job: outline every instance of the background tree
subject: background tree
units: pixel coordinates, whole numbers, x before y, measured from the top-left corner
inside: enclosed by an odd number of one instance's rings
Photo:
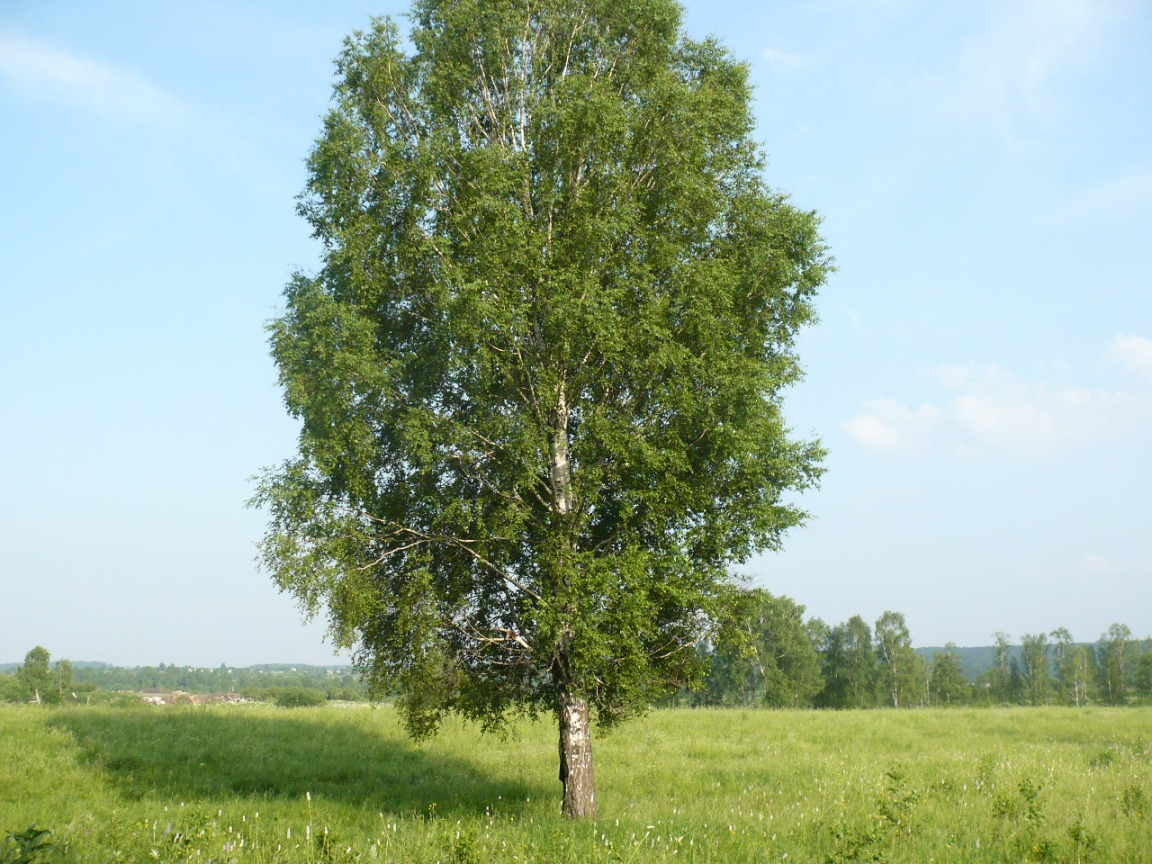
[[[812,697],[822,688],[820,660],[803,621],[804,607],[786,597],[773,595],[761,588],[744,592],[731,627],[725,628],[711,657],[712,666],[704,689],[709,704],[758,704],[778,708],[811,706]]]
[[[700,647],[707,658],[708,668],[695,704],[718,706],[740,706],[749,707],[757,704],[763,695],[765,674],[763,658],[757,649],[759,630],[757,619],[763,591],[758,590],[741,592],[731,605],[728,618],[718,630],[710,644]]]
[[[970,699],[971,685],[964,674],[955,643],[947,643],[944,649],[933,654],[930,665],[929,687],[930,703],[938,705],[957,705],[966,703]]]
[[[1078,706],[1090,702],[1096,695],[1094,683],[1098,679],[1095,654],[1090,645],[1077,645],[1073,653],[1073,670],[1075,686],[1075,700],[1074,704]]]
[[[71,662],[66,659],[61,659],[54,664],[53,675],[53,682],[61,701],[67,700],[73,693],[75,685],[75,675]]]
[[[829,630],[821,654],[823,674],[825,685],[814,701],[819,707],[842,708],[865,708],[874,706],[877,675],[877,667],[871,631],[867,623],[859,616],[853,616],[848,621]]]
[[[1079,706],[1087,703],[1092,683],[1095,678],[1095,658],[1092,650],[1089,646],[1077,644],[1067,628],[1061,627],[1051,632],[1056,685],[1063,703]]]
[[[1025,698],[1024,683],[1024,675],[1021,668],[1020,658],[1017,654],[1010,657],[1008,687],[1004,698],[1006,702],[1022,704]]]
[[[818,656],[820,656],[827,642],[831,629],[822,619],[815,617],[807,620],[804,626],[810,643],[816,648]],[[821,663],[823,664],[822,656]]]
[[[16,677],[19,683],[24,701],[45,702],[52,688],[52,681],[50,665],[50,652],[41,646],[37,646],[29,651],[24,658],[24,663],[17,668]]]
[[[1101,692],[1111,704],[1122,704],[1126,701],[1130,684],[1130,676],[1135,644],[1131,632],[1127,625],[1117,623],[1111,625],[1098,641],[1096,650]]]
[[[702,684],[690,694],[690,702],[694,707],[705,706],[751,706],[756,698],[756,692],[750,687],[754,682],[750,680],[748,659],[744,651],[729,642],[729,637],[718,635],[715,644],[709,643],[698,647],[707,669]]]
[[[52,669],[50,652],[40,645],[27,652],[23,664],[17,668],[16,677],[20,699],[39,703],[58,704],[67,692],[71,691],[73,675],[71,664],[66,660],[58,661]]]
[[[821,448],[791,438],[781,415],[781,391],[801,376],[792,345],[828,267],[814,214],[799,211],[763,184],[763,157],[754,141],[747,70],[713,41],[695,42],[680,35],[680,7],[670,0],[548,0],[538,3],[420,0],[413,7],[412,54],[390,21],[348,40],[339,61],[334,103],[308,163],[311,177],[299,208],[324,246],[322,270],[290,281],[284,314],[271,325],[271,343],[289,411],[302,421],[298,456],[263,477],[255,502],[271,511],[262,561],[311,614],[326,607],[335,643],[353,648],[355,662],[377,692],[396,692],[410,732],[429,735],[449,711],[497,729],[515,711],[556,714],[564,813],[595,816],[590,722],[617,723],[702,674],[697,645],[710,634],[735,591],[728,567],[778,543],[805,515],[783,496],[817,481]]]
[[[1071,685],[1071,665],[1072,653],[1076,645],[1075,641],[1070,631],[1063,626],[1050,631],[1053,674],[1054,685],[1060,702],[1067,704],[1079,704],[1076,693]]]
[[[23,687],[19,682],[15,675],[0,674],[0,701],[7,702],[16,702],[25,701]]]
[[[876,622],[874,632],[875,651],[878,664],[878,683],[893,706],[899,708],[902,702],[908,704],[907,694],[916,692],[923,677],[923,662],[912,646],[911,638],[903,614],[886,610]]]
[[[995,642],[995,654],[992,668],[982,675],[980,683],[989,701],[999,703],[1013,701],[1014,697],[1013,690],[1011,646],[1009,636],[1005,633],[999,631],[993,634]]]
[[[1021,658],[1024,698],[1028,704],[1037,705],[1047,704],[1050,700],[1052,691],[1052,679],[1050,667],[1049,646],[1047,633],[1027,634],[1022,637],[1021,644],[1022,649]]]
[[[1133,683],[1138,697],[1145,700],[1152,696],[1152,638],[1145,638],[1141,646],[1141,650],[1134,664]]]
[[[762,701],[766,706],[780,708],[798,708],[811,707],[813,698],[823,686],[820,659],[803,620],[805,607],[786,597],[771,595],[765,592],[759,652],[769,660]]]

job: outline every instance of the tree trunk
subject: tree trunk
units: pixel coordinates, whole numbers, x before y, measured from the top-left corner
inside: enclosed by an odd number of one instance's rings
[[[588,700],[582,696],[578,696],[562,689],[558,698],[559,752],[559,778],[563,785],[563,796],[562,815],[575,819],[596,819],[598,815],[595,790]]]
[[[568,430],[569,410],[564,389],[562,385],[557,395],[550,440],[549,469],[555,512],[562,516],[566,516],[574,510],[571,467],[569,449]]]
[[[575,635],[570,626],[562,627],[553,673],[557,689],[557,712],[559,732],[559,778],[563,786],[562,814],[574,819],[596,819],[598,815],[595,793],[588,700],[583,693],[573,692],[567,668],[567,655]],[[569,413],[564,386],[561,385],[557,394],[549,452],[549,471],[555,512],[563,519],[575,511],[567,425]],[[569,589],[567,577],[561,579],[560,594],[566,594]]]

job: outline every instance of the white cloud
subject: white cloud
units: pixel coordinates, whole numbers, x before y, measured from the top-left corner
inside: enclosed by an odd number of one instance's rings
[[[891,452],[917,451],[924,448],[941,424],[941,410],[933,405],[923,405],[916,409],[911,409],[893,400],[875,400],[866,404],[863,411],[852,418],[845,425],[846,431],[855,441],[868,449]]]
[[[1131,371],[1145,376],[1152,377],[1152,339],[1131,335],[1118,335],[1110,343],[1107,350],[1107,359]]]
[[[812,65],[815,59],[813,55],[784,51],[772,48],[766,48],[761,53],[762,58],[772,67],[779,71],[791,73]]]
[[[849,321],[857,330],[862,329],[863,323],[861,315],[854,309],[845,305],[838,306],[837,312]]]
[[[932,378],[948,395],[937,403],[925,403],[914,409],[893,400],[870,401],[843,426],[847,434],[863,448],[889,452],[923,452],[939,448],[961,452],[1004,450],[1039,455],[1096,442],[1117,440],[1152,431],[1152,391],[1093,388],[1021,380],[997,366],[983,367],[947,367],[934,371]],[[1108,346],[1107,355],[1116,361],[1141,370],[1152,370],[1152,340],[1136,337],[1118,337]]]
[[[188,110],[174,97],[132,72],[119,69],[104,63],[76,55],[38,40],[0,32],[0,81],[23,98],[35,101],[48,101],[68,105],[102,116],[168,126],[184,124]]]

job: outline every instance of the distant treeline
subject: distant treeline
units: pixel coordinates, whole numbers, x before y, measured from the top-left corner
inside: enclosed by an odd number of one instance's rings
[[[60,703],[70,701],[85,701],[118,693],[140,693],[239,694],[250,698],[287,704],[311,704],[327,700],[362,701],[367,700],[367,689],[349,667],[262,665],[242,668],[234,667],[201,668],[171,664],[127,668],[98,663],[72,664],[66,659],[51,663],[51,653],[39,646],[31,650],[12,675],[0,675],[0,701]]]
[[[887,611],[871,626],[858,615],[832,627],[817,618],[804,619],[805,607],[788,598],[757,589],[743,592],[734,613],[710,643],[698,649],[707,671],[702,687],[676,695],[670,702],[706,706],[793,708],[857,708],[973,705],[1121,704],[1152,701],[1152,639],[1136,639],[1126,625],[1114,624],[1094,643],[1077,642],[1066,628],[1026,635],[1015,645],[1005,633],[995,633],[990,647],[915,649],[902,613]],[[57,703],[89,700],[117,693],[235,694],[285,705],[317,704],[326,700],[367,701],[367,688],[350,667],[265,665],[242,668],[198,668],[173,664],[129,668],[98,664],[50,663],[50,652],[37,646],[10,675],[0,674],[0,701]]]
[[[1152,700],[1152,639],[1137,640],[1126,625],[1114,624],[1094,643],[1077,643],[1066,627],[1024,636],[1016,646],[1005,633],[993,633],[994,645],[983,649],[958,649],[954,644],[921,652],[915,650],[902,613],[887,611],[871,626],[858,615],[832,627],[817,618],[804,619],[804,607],[790,599],[757,589],[745,592],[736,615],[711,644],[701,648],[710,669],[702,689],[676,697],[680,704],[809,708],[857,708],[968,705],[1122,704]]]

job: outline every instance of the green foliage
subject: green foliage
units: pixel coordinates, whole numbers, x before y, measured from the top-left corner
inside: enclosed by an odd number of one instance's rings
[[[874,632],[875,654],[878,665],[877,674],[878,686],[893,707],[912,704],[917,700],[924,676],[923,662],[913,649],[910,635],[903,614],[886,610],[876,622]]]
[[[1049,655],[1050,647],[1046,633],[1024,635],[1021,640],[1022,650],[1023,698],[1028,704],[1037,705],[1049,704],[1052,692],[1052,680]]]
[[[1023,817],[1025,821],[1031,828],[1036,829],[1043,825],[1044,817],[1042,807],[1039,801],[1039,797],[1043,787],[1026,778],[1019,783],[1018,791],[1024,805],[1023,810]]]
[[[1076,644],[1067,628],[1060,627],[1052,632],[1055,673],[1055,680],[1060,699],[1063,703],[1079,706],[1088,702],[1093,694],[1093,684],[1096,677],[1095,670],[1095,655],[1089,646]]]
[[[14,701],[21,701],[51,704],[58,704],[71,694],[74,684],[72,666],[68,660],[61,660],[52,666],[50,652],[41,646],[37,646],[28,652],[22,665],[17,668],[15,678],[15,687],[8,690]]]
[[[335,643],[350,648],[375,692],[397,692],[412,734],[429,734],[452,712],[499,730],[518,712],[554,711],[568,696],[606,726],[643,711],[664,693],[700,679],[703,669],[694,647],[709,636],[735,592],[728,565],[778,545],[805,517],[786,493],[811,487],[821,474],[819,444],[792,439],[782,417],[782,392],[801,377],[794,338],[815,316],[812,300],[830,268],[814,214],[797,210],[762,180],[764,159],[754,139],[747,69],[713,41],[694,42],[680,33],[681,8],[671,0],[515,3],[417,0],[409,43],[388,20],[346,40],[332,106],[308,163],[310,178],[299,208],[323,246],[323,267],[314,275],[299,274],[286,286],[286,312],[269,326],[288,411],[302,423],[298,454],[264,475],[254,502],[271,514],[261,556],[277,583],[313,613],[326,609]]]
[[[1018,702],[1022,691],[1017,659],[1013,654],[1008,634],[999,631],[993,635],[996,642],[993,667],[979,677],[978,683],[985,699],[993,704],[1002,704]]]
[[[861,827],[839,822],[833,826],[832,835],[835,842],[833,852],[824,860],[829,864],[848,864],[852,862],[888,862],[895,840],[912,835],[911,814],[922,796],[909,785],[907,769],[902,763],[894,763],[884,773],[884,787],[876,802],[876,810],[865,826]]]
[[[326,667],[275,665],[239,667],[198,668],[182,665],[161,663],[157,666],[147,666],[127,668],[102,665],[83,666],[75,670],[76,692],[147,691],[170,692],[177,691],[196,694],[215,694],[237,692],[256,698],[265,698],[269,690],[288,688],[303,688],[323,693],[327,698],[345,701],[364,701],[367,697],[366,688],[349,667]]]
[[[53,684],[50,667],[50,653],[40,645],[29,651],[25,657],[24,662],[17,670],[16,677],[21,689],[21,695],[24,701],[46,702],[59,701],[52,698],[58,694]]]
[[[0,846],[0,864],[41,864],[54,858],[58,851],[56,846],[48,841],[51,831],[31,826],[21,832],[8,834],[5,841]]]
[[[943,650],[934,653],[931,660],[929,672],[929,704],[938,706],[961,705],[968,703],[971,698],[971,685],[963,673],[956,647],[953,643],[948,643]]]
[[[323,704],[327,701],[323,692],[304,688],[282,688],[271,691],[273,700],[277,706],[290,708],[299,707],[316,707]]]
[[[810,707],[812,699],[822,686],[819,657],[803,621],[804,607],[785,597],[776,597],[760,588],[742,593],[730,619],[718,634],[716,643],[708,654],[709,670],[701,695],[701,704],[802,708]]]
[[[1148,796],[1142,787],[1135,784],[1130,784],[1123,789],[1121,795],[1121,810],[1126,817],[1143,819],[1148,811]]]
[[[1099,688],[1103,697],[1113,704],[1124,704],[1128,698],[1137,647],[1130,630],[1126,625],[1117,623],[1110,626],[1108,630],[1101,636],[1096,648],[1097,664],[1099,676]]]
[[[75,685],[73,665],[66,659],[61,659],[54,664],[53,675],[53,684],[61,700],[66,699],[73,695],[73,689]]]
[[[888,860],[883,845],[885,838],[880,826],[874,823],[862,828],[838,823],[831,831],[834,842],[834,849],[825,859],[826,864],[859,864],[859,862],[873,862],[880,864]]]
[[[1099,846],[1099,840],[1096,834],[1089,829],[1081,816],[1068,828],[1067,833],[1072,845],[1072,853],[1074,860],[1079,861],[1090,860]]]
[[[885,790],[878,802],[878,813],[882,820],[890,827],[903,833],[910,832],[910,819],[913,811],[920,798],[919,793],[909,786],[907,769],[902,763],[895,763],[885,771]]]
[[[1133,686],[1137,697],[1146,702],[1152,699],[1152,639],[1145,639],[1143,645],[1142,651],[1136,662],[1133,677]]]
[[[844,709],[873,707],[876,703],[876,687],[878,671],[871,630],[866,622],[859,616],[854,616],[846,622],[828,630],[821,652],[823,667],[824,687],[816,697],[815,704],[820,707]]]

